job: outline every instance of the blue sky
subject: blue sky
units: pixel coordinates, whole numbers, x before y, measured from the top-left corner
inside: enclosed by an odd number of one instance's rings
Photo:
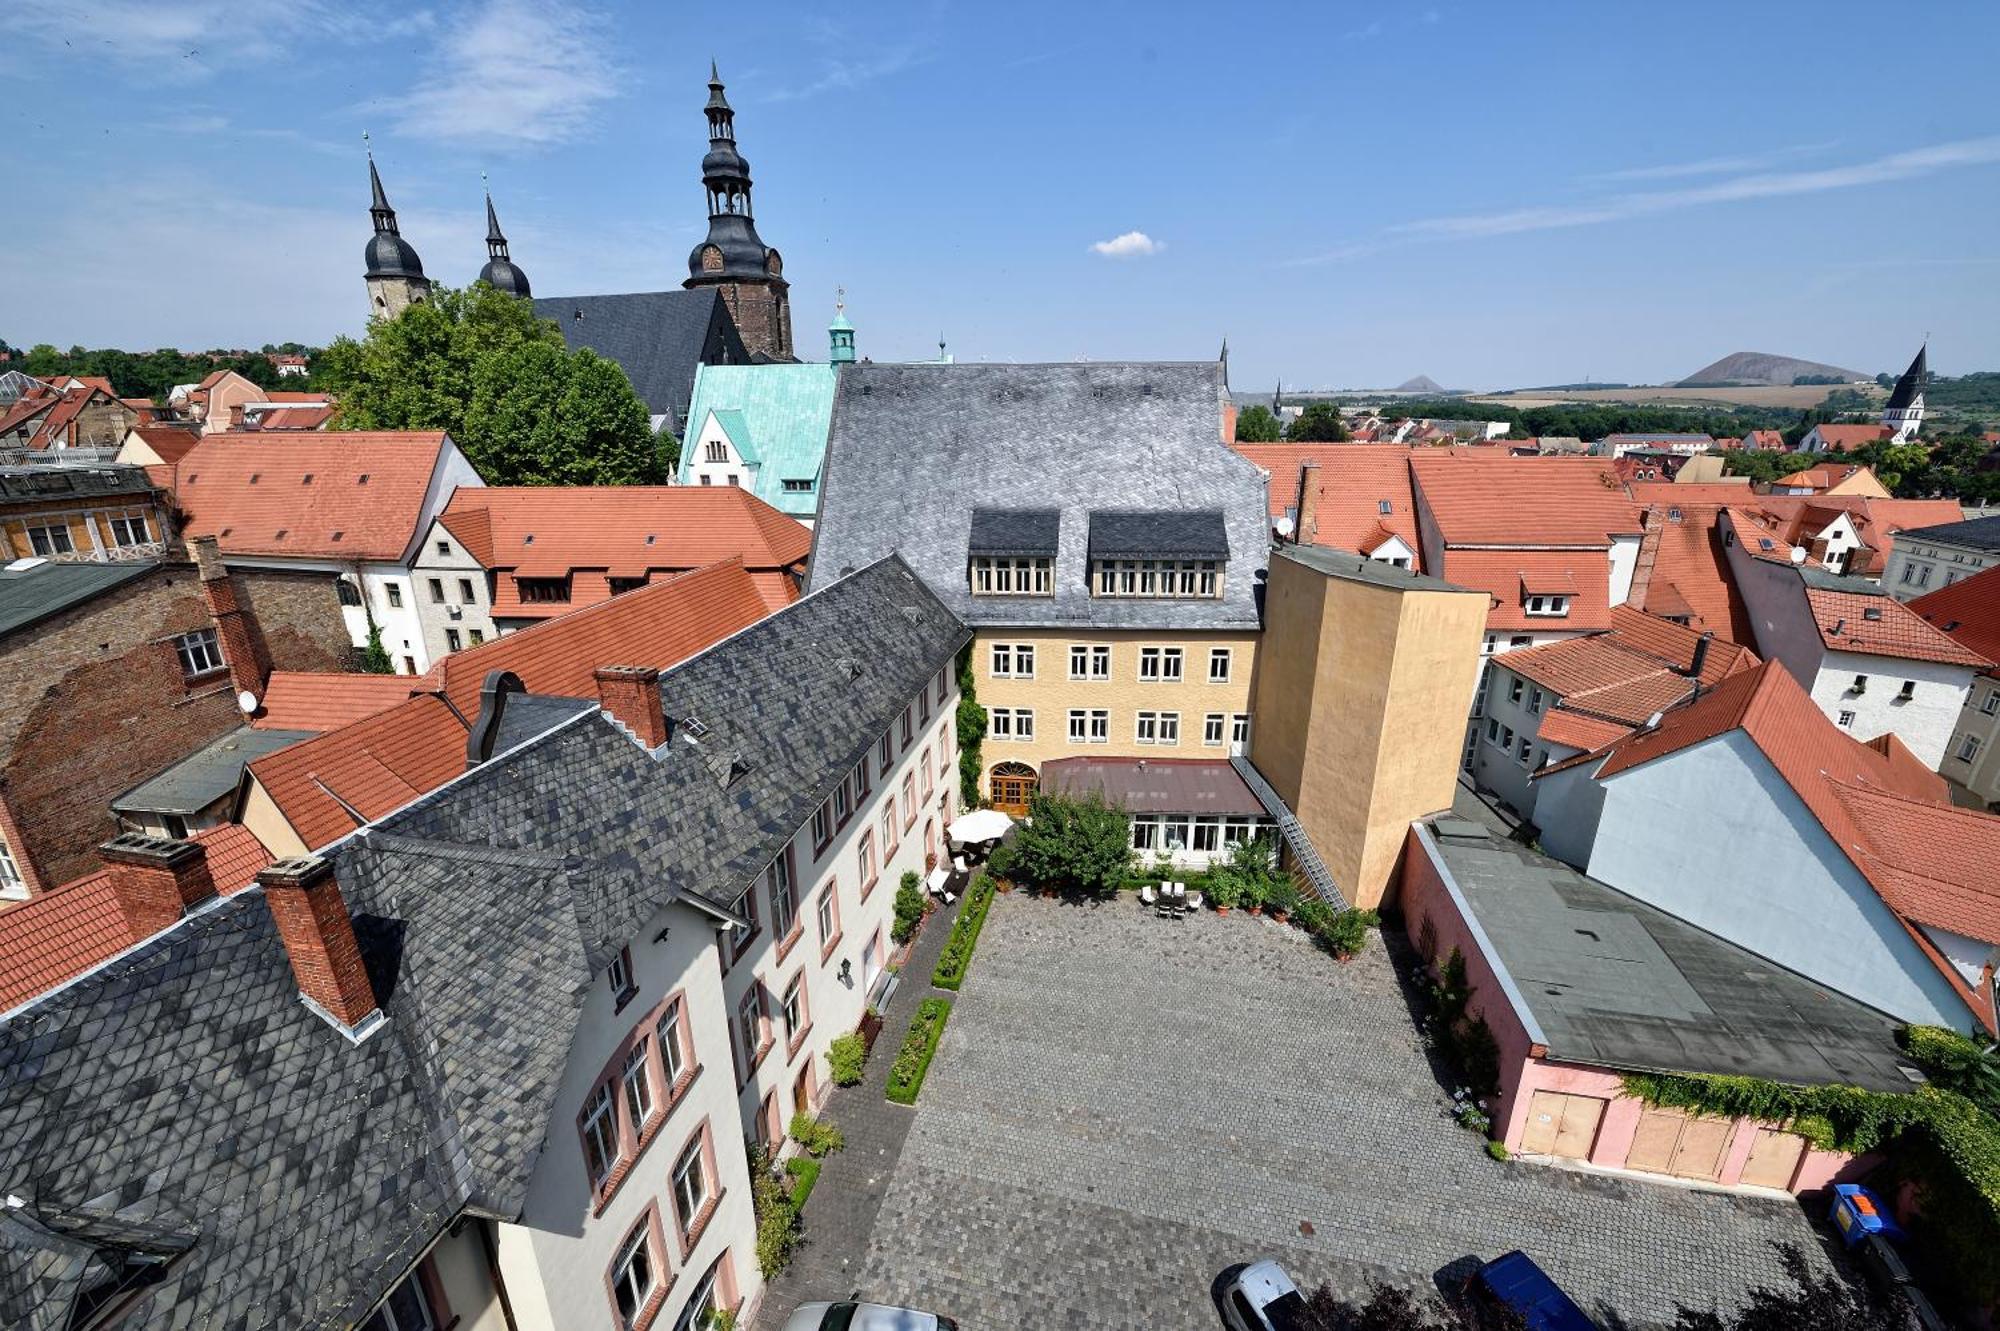
[[[1900,368],[1927,331],[1940,372],[2000,368],[2000,107],[1990,93],[2000,5],[1317,4],[700,5],[508,0],[386,6],[318,0],[10,0],[0,12],[0,158],[14,198],[0,260],[0,335],[19,343],[186,347],[329,339],[365,318],[360,257],[369,230],[361,132],[368,130],[404,229],[436,280],[468,282],[483,260],[480,172],[488,173],[516,257],[542,295],[678,286],[705,221],[698,174],[708,58],[719,60],[755,177],[759,229],[785,255],[801,352],[819,356],[836,285],[845,285],[863,353],[888,360],[933,354],[940,331],[960,359],[1204,358],[1228,336],[1235,384],[1383,386],[1423,372],[1453,387],[1671,378],[1732,350],[1778,351],[1869,371]]]

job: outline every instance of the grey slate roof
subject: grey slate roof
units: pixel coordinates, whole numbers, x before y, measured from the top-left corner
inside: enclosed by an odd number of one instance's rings
[[[1039,556],[1054,557],[1058,552],[1061,510],[1044,508],[1018,509],[973,508],[968,543],[969,553],[979,555],[1026,557]]]
[[[40,502],[74,497],[145,496],[156,488],[143,467],[129,464],[106,464],[90,466],[25,466],[0,468],[0,502]]]
[[[0,1026],[0,1188],[30,1203],[0,1230],[0,1325],[64,1326],[81,1285],[121,1247],[180,1254],[130,1325],[239,1331],[344,1327],[369,1309],[456,1214],[516,1215],[543,1142],[585,989],[612,949],[663,906],[682,898],[720,916],[914,696],[954,658],[969,632],[893,558],[787,608],[672,670],[661,682],[669,715],[702,721],[651,753],[593,707],[329,849],[388,1022],[358,1047],[304,1006],[260,887],[210,902],[177,927],[22,1008]]]
[[[1440,854],[1545,1037],[1550,1059],[1617,1069],[1754,1076],[1796,1085],[1839,1083],[1886,1091],[1911,1090],[1912,1083],[1897,1070],[1903,1059],[1894,1038],[1899,1021],[1597,882],[1465,819],[1439,818],[1431,826]]]
[[[79,562],[45,562],[20,570],[0,567],[0,637],[22,630],[159,569],[160,560],[111,563]]]
[[[205,744],[181,760],[111,801],[114,812],[193,814],[236,790],[247,763],[313,736],[318,732],[297,730],[260,730],[242,725]]]
[[[683,436],[696,367],[701,362],[748,363],[749,356],[725,304],[714,288],[590,296],[534,298],[535,316],[556,321],[570,350],[586,347],[620,364],[652,415],[665,417],[676,436]]]
[[[383,821],[383,829],[400,835],[576,856],[593,870],[577,901],[584,944],[594,970],[670,898],[692,894],[716,910],[733,911],[740,896],[930,679],[953,661],[969,632],[900,560],[892,556],[822,589],[662,674],[659,687],[674,733],[668,744],[648,754],[601,714],[592,711],[528,749],[500,757]]]
[[[1957,522],[1895,532],[1896,538],[1933,540],[1987,551],[2000,552],[2000,515],[1991,515]]]
[[[1156,558],[1227,561],[1230,553],[1224,515],[1219,509],[1188,511],[1092,510],[1089,514],[1088,557],[1093,560],[1105,558]]]
[[[899,552],[958,616],[973,625],[1254,630],[1259,624],[1255,584],[1269,547],[1264,477],[1221,439],[1221,413],[1226,391],[1219,362],[1006,365],[858,364],[841,367],[808,585],[818,587],[893,550]],[[1221,510],[1231,556],[1220,600],[1094,598],[1089,594],[1087,561],[1091,510]],[[966,583],[973,509],[1043,507],[1053,502],[1063,515],[1053,597],[973,597]]]

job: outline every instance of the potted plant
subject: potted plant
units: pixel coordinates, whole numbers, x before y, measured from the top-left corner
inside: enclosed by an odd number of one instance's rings
[[[1266,896],[1266,903],[1274,919],[1281,924],[1286,923],[1291,913],[1297,906],[1299,898],[1297,888],[1288,877],[1281,874],[1274,877],[1269,886]]]
[[[1251,916],[1261,916],[1268,897],[1268,879],[1263,873],[1252,872],[1241,875],[1240,900]]]
[[[1243,880],[1232,870],[1226,866],[1216,866],[1209,871],[1204,888],[1205,897],[1219,915],[1226,915],[1243,897]]]

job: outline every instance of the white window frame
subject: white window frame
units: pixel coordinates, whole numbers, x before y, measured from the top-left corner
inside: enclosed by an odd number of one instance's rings
[[[214,628],[202,628],[180,635],[174,639],[175,648],[185,677],[192,678],[223,669],[226,665],[218,634]]]
[[[651,1082],[651,1061],[648,1045],[649,1037],[642,1036],[627,1054],[620,1072],[620,1090],[635,1134],[641,1133],[655,1112],[653,1089]]]
[[[1075,643],[1070,645],[1069,660],[1069,680],[1082,682],[1106,682],[1112,677],[1112,651],[1110,645]]]
[[[1140,683],[1180,683],[1184,677],[1184,650],[1179,647],[1142,647],[1139,654],[1138,679]]]
[[[621,1158],[622,1144],[618,1129],[616,1096],[609,1081],[599,1084],[585,1101],[583,1129],[585,1139],[584,1161],[592,1190],[601,1187],[615,1170]],[[602,1172],[592,1170],[590,1157],[592,1145],[596,1147],[602,1158]]]
[[[1204,716],[1202,744],[1206,747],[1220,747],[1225,743],[1226,727],[1226,713],[1209,713]]]
[[[672,1198],[682,1233],[689,1233],[711,1194],[703,1148],[705,1134],[697,1133],[673,1168],[670,1175]],[[699,1184],[698,1189],[690,1189],[690,1179]]]
[[[27,526],[26,530],[32,553],[42,558],[54,558],[62,555],[75,553],[74,543],[66,523],[59,523]],[[53,539],[51,533],[60,540]]]
[[[1233,650],[1226,647],[1212,647],[1209,653],[1208,682],[1212,684],[1229,683],[1231,678],[1233,659]]]
[[[653,1248],[650,1218],[642,1215],[637,1224],[634,1232],[620,1249],[612,1267],[611,1282],[617,1310],[626,1327],[634,1325],[658,1290],[660,1282],[659,1255]],[[644,1260],[645,1283],[643,1287],[631,1283],[635,1264],[642,1256]]]
[[[686,1069],[687,1053],[682,1042],[681,1017],[683,999],[675,998],[667,1007],[655,1024],[655,1037],[659,1043],[664,1087],[669,1096]]]

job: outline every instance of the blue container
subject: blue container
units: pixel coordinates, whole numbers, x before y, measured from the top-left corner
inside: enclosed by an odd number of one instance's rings
[[[1880,1234],[1887,1240],[1900,1242],[1903,1235],[1886,1206],[1876,1194],[1861,1185],[1844,1183],[1834,1185],[1834,1198],[1829,1215],[1845,1246],[1851,1248],[1857,1245],[1869,1234]]]

